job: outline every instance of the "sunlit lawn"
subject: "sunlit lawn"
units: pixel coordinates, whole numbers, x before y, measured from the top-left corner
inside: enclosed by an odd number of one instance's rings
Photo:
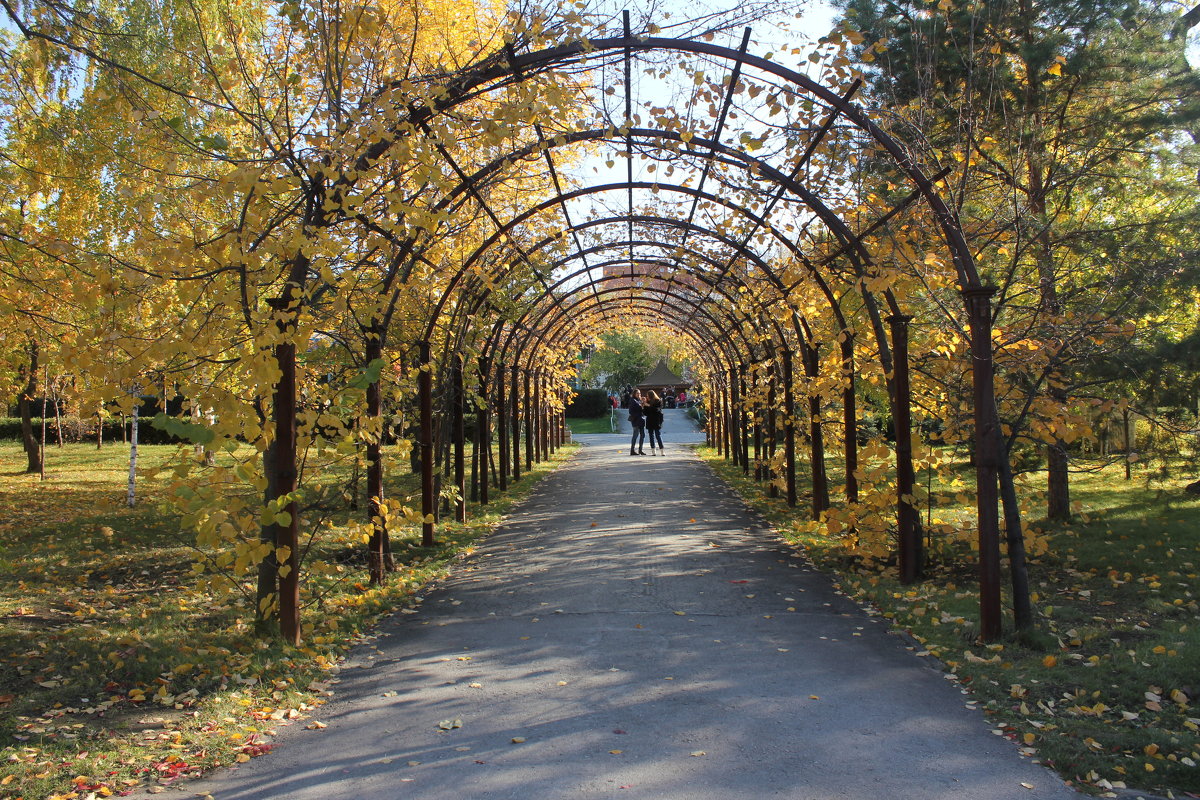
[[[568,418],[566,422],[573,435],[590,434],[611,434],[613,431],[609,415],[592,418]]]
[[[973,555],[935,558],[926,581],[910,587],[899,584],[894,567],[882,571],[857,565],[828,537],[795,534],[790,520],[807,519],[806,497],[797,510],[763,496],[763,488],[709,450],[700,452],[752,504],[758,506],[784,535],[804,546],[818,565],[835,572],[844,591],[914,634],[914,648],[924,657],[937,658],[969,689],[995,729],[1019,744],[1027,755],[1053,766],[1069,780],[1098,792],[1117,786],[1200,793],[1200,580],[1200,498],[1183,493],[1184,477],[1153,483],[1137,472],[1127,483],[1119,466],[1073,477],[1073,499],[1081,503],[1082,513],[1069,525],[1050,526],[1030,514],[1030,521],[1049,536],[1049,552],[1031,560],[1030,573],[1037,614],[1037,632],[1027,637],[1008,634],[999,642],[985,646],[975,641],[978,599]],[[1027,493],[1038,499],[1043,475],[1029,475]],[[972,513],[966,506],[938,509],[943,515],[960,517]]]
[[[0,442],[0,746],[0,799],[105,795],[137,785],[160,784],[223,763],[254,757],[269,749],[270,730],[294,717],[304,722],[324,700],[330,668],[377,615],[417,599],[416,593],[498,522],[501,514],[555,463],[539,465],[508,494],[472,511],[470,524],[439,524],[439,547],[421,549],[416,528],[392,531],[399,569],[384,588],[369,587],[358,549],[311,553],[336,565],[329,574],[305,582],[305,645],[298,651],[253,636],[250,595],[211,592],[192,572],[194,543],[162,501],[163,482],[139,476],[139,505],[127,508],[128,449],[117,442],[98,451],[93,443],[47,449],[47,481],[23,474],[24,458],[17,442]],[[407,472],[407,459],[393,458],[389,494],[398,498],[416,492],[416,478]],[[139,464],[153,467],[177,451],[173,446],[142,446]]]

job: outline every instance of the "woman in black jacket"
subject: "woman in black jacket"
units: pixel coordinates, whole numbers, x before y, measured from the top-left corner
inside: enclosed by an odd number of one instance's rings
[[[644,415],[640,390],[634,389],[631,394],[628,402],[629,420],[633,429],[631,444],[630,455],[646,455],[642,449],[645,438],[645,424],[646,420]]]
[[[662,407],[662,400],[656,392],[648,390],[648,399],[644,406],[643,411],[646,421],[646,427],[648,431],[651,450],[651,455],[654,455],[655,443],[656,439],[661,453],[665,455],[661,435],[661,430],[664,418]]]

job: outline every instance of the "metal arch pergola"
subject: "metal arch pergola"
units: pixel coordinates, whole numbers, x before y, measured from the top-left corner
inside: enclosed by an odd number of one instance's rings
[[[669,320],[693,343],[715,385],[709,436],[748,471],[744,399],[748,372],[759,366],[768,377],[771,453],[776,442],[776,386],[784,389],[781,409],[789,503],[796,502],[792,341],[796,342],[808,377],[818,376],[817,344],[811,323],[786,303],[802,283],[815,285],[839,325],[845,392],[848,492],[853,492],[854,335],[824,269],[842,259],[859,280],[872,268],[866,238],[908,206],[922,201],[933,214],[956,272],[971,339],[981,596],[981,637],[992,640],[1000,634],[998,475],[1003,454],[995,410],[991,340],[990,288],[982,284],[957,219],[934,188],[941,175],[930,177],[853,100],[858,83],[841,95],[799,72],[747,52],[749,29],[738,49],[693,40],[633,35],[626,11],[622,36],[586,39],[523,54],[510,49],[450,81],[436,100],[410,105],[392,129],[377,138],[353,161],[356,172],[367,173],[404,136],[426,136],[459,181],[429,207],[448,211],[473,200],[495,227],[451,278],[430,311],[418,358],[423,540],[432,544],[436,509],[432,388],[436,373],[451,385],[460,448],[464,365],[448,351],[436,362],[430,348],[436,329],[445,325],[459,353],[480,313],[501,315],[486,331],[478,373],[483,399],[481,429],[491,444],[488,416],[494,404],[500,430],[499,484],[520,477],[520,430],[524,425],[526,462],[547,456],[561,441],[561,418],[553,419],[543,399],[554,389],[543,358],[582,343],[588,331],[581,321],[611,321],[623,308],[636,315]],[[624,125],[547,134],[534,122],[535,138],[469,173],[433,137],[429,122],[470,99],[563,69],[590,70],[597,63],[623,63],[626,87]],[[844,120],[871,140],[909,180],[911,193],[857,232],[798,178],[837,120]],[[686,136],[670,128],[634,127],[629,75],[635,52],[686,53],[731,64],[714,127],[708,137]],[[811,98],[829,110],[799,158],[787,172],[720,140],[738,78],[748,66]],[[915,581],[920,571],[920,540],[911,495],[913,481],[908,409],[907,317],[890,291],[884,291],[891,337],[887,337],[874,295],[858,280],[843,288],[859,293],[869,311],[897,428],[897,506],[902,578]],[[560,146],[621,139],[628,167],[624,180],[564,192],[552,153]],[[486,189],[516,164],[544,158],[556,193],[504,221],[489,204]],[[633,179],[634,142],[705,161],[697,187]],[[797,242],[770,223],[770,213],[784,197],[798,202],[837,239],[837,250],[814,261]],[[775,189],[771,199],[756,209],[704,189],[715,163],[742,169]],[[768,298],[757,298],[733,267],[741,263],[757,271],[775,302],[786,304],[790,333],[770,312],[759,318],[737,308],[747,298],[765,310]],[[572,199],[624,193],[626,213],[576,223],[566,207]],[[761,232],[804,266],[804,277],[789,284],[750,245]],[[677,193],[692,199],[685,219],[635,209],[634,191]],[[723,208],[750,227],[739,239],[695,220],[699,203]],[[648,246],[634,226],[671,227],[681,235],[679,244],[652,243],[678,252],[651,258],[634,252]],[[516,231],[546,212],[561,214],[566,224],[557,233],[524,246]],[[415,235],[399,241],[389,275],[406,274],[428,244]],[[596,247],[584,247],[581,233],[624,224],[625,234]],[[686,249],[692,236],[724,248],[730,254],[724,262]],[[506,297],[507,309],[496,305],[497,283],[528,275],[532,280]],[[574,251],[543,264],[535,263],[542,250],[573,241]],[[626,265],[629,272],[595,279],[591,274],[607,265]],[[588,258],[610,249],[627,255],[596,266]],[[482,280],[478,271],[489,259],[502,265]],[[556,279],[551,273],[577,261],[584,266]],[[384,340],[378,333],[367,353],[379,355]],[[484,500],[488,483],[486,454],[481,460]],[[661,288],[636,288],[638,280],[660,281]],[[821,434],[817,412],[812,413],[814,441]],[[463,484],[460,449],[455,480]],[[277,391],[276,411],[288,400]],[[754,423],[756,454],[761,433]],[[814,490],[814,511],[823,510]]]
[[[853,354],[851,334],[832,291],[818,271],[814,269],[798,246],[772,227],[767,220],[743,207],[718,196],[685,186],[659,183],[634,182],[638,188],[654,187],[663,192],[677,192],[730,209],[749,220],[757,228],[762,228],[806,266],[829,303],[829,307],[838,320],[839,329],[847,333],[842,339],[844,368],[848,377],[853,375]],[[493,245],[509,236],[518,224],[574,198],[627,188],[630,184],[621,183],[596,186],[561,194],[529,208],[501,226],[471,254],[453,278],[432,316],[426,337],[431,337],[433,324],[456,284]],[[674,221],[674,225],[701,232],[728,245],[735,255],[716,270],[718,282],[705,274],[703,282],[709,286],[710,294],[738,256],[756,265],[784,302],[788,293],[783,283],[765,262],[746,247],[749,235],[740,244],[719,233],[693,224]],[[856,486],[854,475],[856,454],[852,376],[844,396],[848,494],[855,500]],[[811,431],[813,448],[814,488],[814,513],[818,514],[829,506],[823,463],[820,425],[813,423]],[[918,538],[915,509],[901,515],[902,540],[908,540],[909,546],[901,550],[903,560],[911,579],[917,576],[919,556],[913,554]],[[905,442],[901,442],[898,451],[898,502],[909,505],[904,499],[912,492],[911,454]],[[793,312],[793,325],[804,359],[805,367],[811,378],[817,374],[815,345],[806,341],[807,323]],[[890,384],[893,372],[888,340],[882,333],[882,322],[876,318],[874,327],[877,335],[883,371]],[[619,241],[599,248],[580,250],[549,264],[550,268],[575,258],[584,258],[596,249],[634,247],[639,241]],[[523,261],[547,244],[565,237],[567,232],[562,232],[520,250]],[[892,392],[893,396],[903,407],[894,410],[899,420],[907,416],[907,394]],[[607,221],[624,221],[626,217],[611,217],[574,226],[570,233]],[[789,476],[794,470],[794,461],[789,448]],[[684,327],[696,316],[693,310],[683,323]],[[643,215],[629,215],[629,220],[650,218]],[[553,287],[545,287],[549,296],[554,297]],[[789,501],[794,502],[794,491],[789,491]],[[759,167],[764,173],[771,173],[768,167]],[[832,212],[822,208],[824,215],[832,216]],[[889,304],[895,307],[895,300],[889,297]],[[504,276],[508,272],[502,269],[497,275]],[[791,355],[783,348],[784,359]],[[784,365],[784,370],[790,372],[790,365]],[[585,272],[597,268],[591,265]],[[893,315],[893,321],[903,321]],[[789,477],[789,488],[794,484]],[[855,273],[863,274],[860,267]],[[811,205],[821,205],[813,200]]]

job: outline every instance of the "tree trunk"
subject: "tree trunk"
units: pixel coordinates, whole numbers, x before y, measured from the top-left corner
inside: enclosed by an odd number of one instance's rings
[[[50,384],[48,367],[46,367],[44,379],[42,397],[43,401],[40,431],[40,442],[39,446],[41,457],[40,479],[45,481],[45,461],[46,439],[47,417],[47,396]]]
[[[39,347],[37,343],[31,341],[28,346],[29,362],[28,367],[21,366],[21,374],[27,380],[19,398],[19,412],[21,420],[21,437],[27,460],[26,474],[42,473],[43,465],[43,453],[33,432],[32,419],[32,407],[34,398],[38,391]]]
[[[854,334],[848,330],[843,332],[844,337],[841,341],[841,351],[844,386],[843,393],[843,436],[845,464],[845,490],[846,500],[851,503],[858,503],[859,495],[857,472],[858,467],[857,416],[854,357]]]
[[[1057,331],[1050,329],[1061,314],[1061,301],[1057,293],[1057,279],[1055,270],[1054,247],[1047,218],[1047,202],[1044,173],[1040,157],[1044,148],[1031,146],[1028,157],[1029,205],[1033,224],[1040,228],[1035,239],[1034,248],[1039,278],[1039,311],[1048,330],[1048,337],[1056,336]],[[1071,516],[1068,463],[1065,441],[1059,439],[1047,446],[1047,517],[1053,520],[1069,520]],[[1066,365],[1056,355],[1047,368],[1051,373],[1051,382],[1063,385]],[[1053,388],[1048,392],[1057,407],[1065,407],[1069,398],[1065,389]],[[1037,108],[1038,81],[1033,79],[1029,88],[1031,108]]]
[[[1006,532],[1015,627],[1019,630],[1031,629],[1034,623],[1029,583],[1024,539],[1020,516],[1020,508],[1011,466],[1011,457],[1006,448],[1000,462],[999,486]]]
[[[900,574],[902,583],[914,583],[923,576],[924,552],[919,525],[919,512],[911,500],[916,483],[912,457],[911,392],[909,368],[909,317],[901,315],[891,315],[887,320],[891,328],[893,353],[892,407],[896,444],[896,464],[897,508]]]
[[[61,403],[58,390],[56,385],[54,397],[56,439],[58,448],[63,448],[63,438],[61,412]]]
[[[456,355],[452,371],[453,405],[452,409],[453,421],[453,476],[457,497],[455,505],[455,520],[461,523],[467,521],[467,498],[465,460],[465,391],[463,383],[462,355]]]
[[[274,525],[263,525],[260,530],[260,543],[272,546],[267,555],[258,565],[255,610],[255,630],[263,638],[277,635],[278,629],[275,613],[277,606],[278,567],[275,555],[274,544],[276,536]],[[264,505],[279,494],[277,475],[269,466],[275,461],[274,451],[277,445],[273,440],[263,454],[264,472],[266,479],[266,486],[264,490]]]
[[[127,499],[128,507],[133,508],[136,503],[136,474],[138,451],[138,438],[139,406],[135,404],[131,418],[129,440],[130,448]]]
[[[819,377],[819,351],[813,343],[806,343],[802,350],[802,359],[807,375],[810,379],[809,409],[811,474],[813,487],[812,504],[813,519],[819,519],[821,514],[830,508],[830,498],[827,471],[825,465],[825,455],[821,409],[821,397],[811,389]]]
[[[383,468],[381,445],[383,432],[381,378],[366,386],[367,441],[366,446],[367,514],[372,530],[368,544],[369,582],[374,585],[381,585],[386,581],[385,558],[385,543],[387,534],[384,501]],[[382,357],[382,345],[379,331],[368,331],[365,358],[368,369],[372,362]]]
[[[1047,446],[1047,517],[1052,520],[1069,521],[1071,517],[1068,463],[1066,444],[1060,440]]]
[[[1132,433],[1133,429],[1131,425],[1130,412],[1126,407],[1122,412],[1125,473],[1125,480],[1130,481],[1132,477],[1131,464],[1131,458],[1133,451],[1134,443],[1132,437]]]
[[[478,366],[479,394],[483,402],[477,406],[477,443],[476,448],[479,454],[478,463],[478,498],[481,505],[489,505],[490,497],[489,492],[491,449],[491,441],[489,395],[489,380],[490,370],[488,362],[484,358]]]
[[[298,646],[301,639],[299,607],[299,535],[298,510],[293,499],[297,485],[296,374],[296,348],[290,337],[294,324],[294,312],[288,313],[299,294],[289,287],[282,297],[269,301],[276,316],[276,323],[281,339],[275,345],[273,354],[281,373],[273,394],[274,439],[264,454],[264,471],[267,481],[264,504],[269,507],[271,522],[261,527],[260,536],[264,543],[271,543],[275,563],[272,570],[278,580],[269,585],[264,581],[264,571],[260,565],[258,590],[260,602],[274,594],[280,637],[288,644]]]

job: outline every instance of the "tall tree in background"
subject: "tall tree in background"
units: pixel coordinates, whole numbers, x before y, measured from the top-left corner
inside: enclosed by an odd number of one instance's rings
[[[638,384],[654,366],[659,356],[650,349],[645,338],[634,333],[619,332],[602,335],[602,342],[583,369],[582,377],[586,385],[595,385],[611,391],[619,391],[626,386]]]
[[[1184,60],[1178,13],[1151,3],[1122,0],[998,0],[991,2],[900,0],[847,0],[841,4],[848,22],[866,35],[861,55],[872,64],[872,101],[893,110],[893,125],[908,129],[903,138],[927,144],[917,158],[957,168],[949,182],[985,278],[997,285],[998,363],[1005,369],[1001,413],[1012,445],[1021,434],[1045,445],[1047,471],[1047,516],[1060,520],[1071,516],[1068,450],[1078,431],[1087,431],[1085,408],[1091,404],[1095,374],[1088,369],[1128,344],[1134,330],[1127,324],[1155,311],[1152,289],[1185,278],[1187,263],[1179,256],[1195,220],[1195,203],[1180,193],[1178,158],[1190,158],[1182,135],[1193,128],[1200,113],[1200,84]],[[1172,194],[1178,202],[1167,208],[1159,200]]]

